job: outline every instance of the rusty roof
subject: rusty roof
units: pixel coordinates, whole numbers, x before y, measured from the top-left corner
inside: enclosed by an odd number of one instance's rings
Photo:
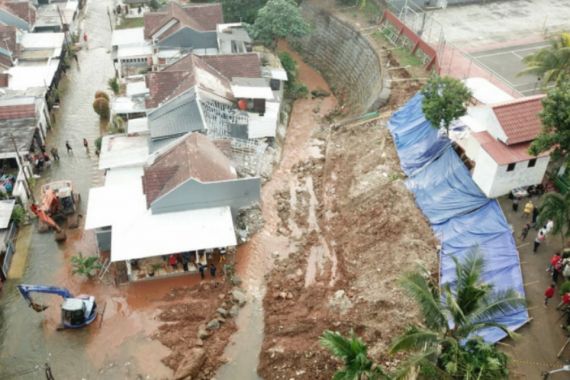
[[[149,90],[149,95],[146,100],[147,109],[156,107],[160,104],[177,96],[195,85],[199,85],[202,89],[210,91],[228,99],[233,99],[230,82],[224,75],[214,68],[206,63],[203,58],[193,54],[188,54],[165,68],[158,72],[152,72],[148,74],[146,79]],[[217,85],[212,84],[210,80],[197,72],[197,69],[205,71],[217,80]]]
[[[542,125],[539,114],[542,110],[542,98],[546,95],[537,95],[518,99],[494,105],[491,107],[500,125],[507,137],[506,143],[509,145],[532,141],[540,132]]]
[[[36,111],[35,104],[31,104],[13,105],[0,105],[0,120],[10,120],[21,119],[36,118]]]
[[[205,136],[199,133],[192,133],[180,139],[176,144],[163,152],[148,166],[144,167],[143,188],[147,201],[147,208],[156,200],[189,179],[194,179],[204,183],[236,179],[237,175],[231,164],[230,160]]]
[[[36,8],[28,1],[5,1],[5,0],[1,2],[4,7],[8,9],[11,13],[15,15],[21,19],[26,21],[28,24],[33,25],[36,20]]]
[[[506,165],[511,163],[515,163],[528,160],[539,157],[545,157],[549,155],[549,152],[543,152],[536,157],[528,154],[528,149],[531,143],[532,142],[524,142],[511,145],[507,145],[491,136],[487,131],[477,132],[472,134],[482,147],[492,158],[498,165]]]
[[[226,77],[230,79],[238,77],[249,78],[261,78],[261,61],[257,53],[248,53],[244,54],[219,55],[211,56],[202,56],[202,59],[209,65],[216,69]]]
[[[160,38],[164,38],[182,27],[189,27],[198,31],[215,31],[217,24],[223,23],[223,13],[221,4],[217,3],[211,4],[195,4],[183,6],[174,2],[169,2],[164,11],[145,13],[144,20],[144,32],[145,38],[150,38],[161,28],[169,22],[174,19],[179,22],[174,28]]]

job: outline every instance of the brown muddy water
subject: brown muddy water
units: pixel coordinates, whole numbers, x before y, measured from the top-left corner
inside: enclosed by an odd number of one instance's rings
[[[323,99],[303,99],[295,101],[290,118],[280,164],[275,168],[272,178],[262,187],[262,210],[265,222],[264,226],[249,242],[238,249],[237,258],[237,270],[243,280],[243,285],[250,297],[250,301],[237,318],[238,329],[224,353],[228,363],[219,369],[216,378],[220,380],[229,380],[236,379],[251,380],[259,379],[257,369],[262,341],[264,321],[262,303],[265,292],[265,276],[271,269],[274,260],[283,258],[296,249],[296,242],[276,233],[279,220],[277,205],[274,194],[288,187],[295,176],[291,171],[294,165],[315,155],[315,146],[311,136],[320,126],[322,117],[331,112],[338,103],[333,95]],[[288,51],[298,63],[299,79],[310,90],[321,89],[330,92],[329,86],[317,71],[303,62],[300,56],[285,43],[280,42],[279,51]],[[319,112],[313,112],[318,104]]]
[[[168,353],[168,349],[148,337],[155,327],[152,308],[147,307],[150,301],[160,299],[174,284],[165,280],[157,286],[114,288],[97,283],[91,284],[71,275],[69,258],[79,252],[87,255],[96,253],[93,234],[81,228],[69,231],[66,243],[58,246],[52,233],[39,234],[33,224],[27,263],[22,278],[9,280],[3,290],[0,300],[0,379],[46,379],[43,370],[39,368],[49,361],[55,379],[131,379],[140,374],[145,378],[167,378],[171,372],[159,362]],[[95,154],[88,155],[83,148],[82,139],[87,137],[93,152],[94,140],[100,135],[100,126],[97,115],[92,110],[91,103],[96,90],[107,90],[107,80],[115,74],[109,50],[111,33],[106,10],[114,4],[111,0],[90,0],[84,10],[85,18],[81,27],[88,33],[89,47],[79,51],[79,68],[75,63],[61,82],[61,88],[64,92],[60,108],[56,114],[56,125],[49,134],[47,147],[57,146],[62,159],[46,171],[38,181],[38,185],[52,180],[71,179],[82,197],[82,213],[86,208],[89,188],[103,184],[102,174],[98,169]],[[60,298],[56,296],[38,295],[38,300],[51,306],[45,313],[35,313],[28,307],[15,288],[18,283],[45,284],[67,287],[74,293],[95,294],[100,307],[106,303],[104,319],[100,329],[97,322],[87,328],[75,331],[54,331],[60,319],[59,308]],[[65,140],[74,148],[72,156],[65,153]]]

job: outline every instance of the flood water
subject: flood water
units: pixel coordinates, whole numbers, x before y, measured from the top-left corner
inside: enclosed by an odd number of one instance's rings
[[[166,377],[170,372],[158,361],[169,351],[146,336],[156,327],[152,322],[152,310],[136,307],[147,302],[128,288],[119,289],[85,281],[71,274],[69,258],[79,252],[95,254],[94,235],[81,229],[68,230],[68,240],[60,246],[55,242],[53,233],[39,234],[32,224],[31,242],[26,266],[22,278],[9,280],[5,285],[0,300],[0,379],[45,379],[44,371],[33,369],[49,361],[55,379],[116,379],[135,378],[137,374],[152,374],[152,378]],[[102,173],[97,170],[97,159],[94,154],[88,155],[83,147],[82,139],[87,138],[93,153],[95,140],[100,134],[100,123],[91,105],[95,90],[107,90],[107,80],[115,74],[110,54],[111,31],[106,10],[114,4],[111,0],[89,0],[84,10],[85,18],[81,28],[87,32],[89,46],[79,52],[79,67],[74,63],[60,83],[63,92],[61,106],[56,115],[56,124],[48,134],[47,148],[58,147],[61,160],[43,173],[38,185],[53,180],[70,179],[81,196],[81,212],[85,213],[89,188],[103,184]],[[107,304],[102,326],[98,327],[98,321],[83,330],[54,331],[60,319],[59,306],[61,300],[58,296],[38,295],[38,300],[51,306],[45,313],[36,313],[30,309],[14,287],[19,283],[46,284],[66,287],[74,293],[94,294],[100,306]],[[65,141],[69,141],[74,150],[72,155],[66,155]]]
[[[238,316],[237,322],[239,329],[234,335],[225,353],[228,363],[220,368],[216,378],[223,380],[255,380],[260,378],[256,372],[259,361],[259,355],[263,338],[263,311],[262,304],[265,291],[265,277],[271,269],[274,260],[285,257],[296,248],[294,242],[285,237],[277,234],[279,217],[274,194],[288,187],[294,176],[291,171],[294,165],[313,156],[315,147],[311,140],[312,133],[320,127],[321,118],[333,110],[337,103],[334,95],[321,100],[303,99],[295,101],[291,114],[280,163],[275,169],[272,178],[262,187],[262,210],[265,222],[263,227],[249,242],[238,249],[237,258],[237,269],[250,296],[250,301]],[[330,92],[329,86],[320,74],[302,61],[301,57],[282,41],[279,45],[279,51],[288,51],[297,62],[299,80],[311,90],[320,89]],[[314,112],[315,105],[319,105],[319,112]]]

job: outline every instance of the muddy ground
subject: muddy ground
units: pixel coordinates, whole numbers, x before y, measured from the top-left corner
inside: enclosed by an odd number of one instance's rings
[[[265,379],[330,379],[338,365],[319,345],[318,338],[327,328],[347,333],[352,329],[368,343],[371,356],[389,367],[397,364],[399,358],[386,356],[387,345],[418,315],[413,302],[404,295],[396,283],[402,271],[412,270],[419,261],[435,273],[437,269],[436,242],[428,223],[417,207],[412,196],[405,186],[393,142],[385,124],[392,110],[403,104],[419,87],[408,82],[395,82],[390,103],[381,110],[381,118],[370,122],[333,128],[325,116],[315,128],[308,147],[312,152],[311,158],[294,164],[288,185],[275,193],[280,220],[277,233],[297,242],[297,249],[288,257],[278,262],[269,276],[263,306],[265,310],[265,334],[258,372]]]

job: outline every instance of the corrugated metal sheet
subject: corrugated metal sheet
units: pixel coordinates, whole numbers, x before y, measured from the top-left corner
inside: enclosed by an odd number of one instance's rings
[[[193,88],[161,106],[148,114],[148,122],[150,133],[152,139],[158,139],[194,131],[202,131],[205,127],[197,103],[196,96],[194,88]]]

